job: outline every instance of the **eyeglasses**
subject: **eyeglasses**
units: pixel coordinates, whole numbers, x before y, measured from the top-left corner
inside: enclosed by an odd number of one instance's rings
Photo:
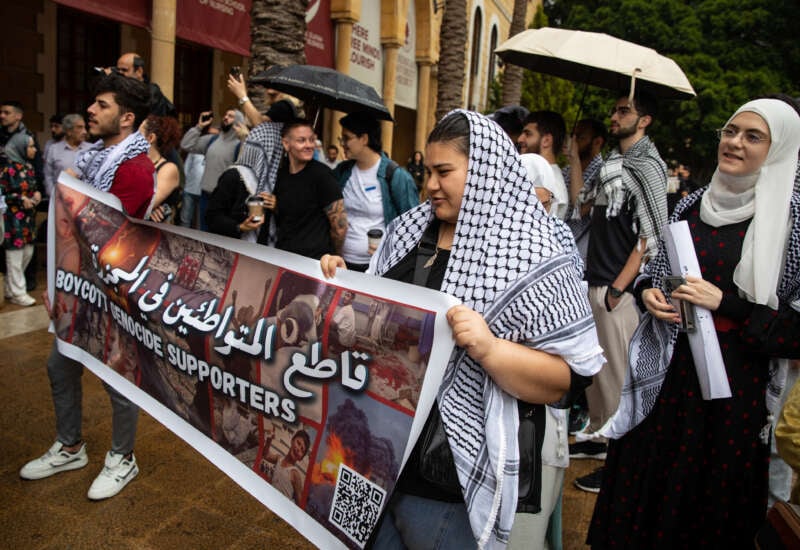
[[[343,145],[349,141],[350,140],[355,138],[357,136],[351,135],[343,135],[338,138],[339,144]]]
[[[611,108],[609,112],[609,116],[613,116],[613,115],[618,113],[622,117],[623,117],[635,111],[631,106],[627,105],[623,105],[621,106],[615,106]]]
[[[738,135],[743,134],[743,139],[747,144],[755,146],[769,142],[770,138],[759,132],[752,130],[741,130],[731,127],[716,129],[717,138],[721,141],[727,141],[735,139]]]

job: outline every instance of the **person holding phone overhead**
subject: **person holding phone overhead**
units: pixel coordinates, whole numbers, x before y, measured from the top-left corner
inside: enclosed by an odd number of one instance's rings
[[[245,124],[245,116],[238,110],[232,108],[227,110],[222,120],[219,134],[208,134],[207,132],[213,121],[213,113],[209,111],[201,113],[197,124],[188,130],[180,142],[181,148],[187,152],[205,155],[205,168],[201,181],[201,191],[199,217],[201,229],[208,232],[206,213],[211,195],[216,188],[221,175],[237,158],[241,144],[241,139],[234,126]]]
[[[610,438],[604,474],[587,541],[595,548],[735,548],[751,546],[756,531],[763,524],[767,507],[770,426],[781,384],[770,363],[775,358],[800,358],[800,193],[794,189],[800,145],[800,116],[794,105],[779,99],[757,99],[741,106],[719,131],[718,165],[709,185],[694,192],[678,203],[669,221],[687,220],[690,227],[703,278],[689,276],[670,293],[665,280],[671,275],[663,238],[656,256],[637,280],[636,291],[645,312],[630,344],[629,370],[619,408],[602,432]],[[687,334],[678,331],[681,318],[673,302],[675,298],[711,310],[732,394],[730,398],[703,401]]]

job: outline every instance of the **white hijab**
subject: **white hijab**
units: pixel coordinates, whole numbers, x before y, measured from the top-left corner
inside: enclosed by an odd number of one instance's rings
[[[555,213],[559,202],[559,195],[557,182],[550,163],[541,155],[533,153],[520,154],[520,159],[528,174],[528,179],[534,187],[541,187],[546,189],[552,194],[550,213]]]
[[[771,144],[766,159],[757,173],[741,176],[731,176],[716,170],[701,203],[700,217],[707,224],[717,227],[753,218],[746,233],[740,260],[734,272],[734,281],[750,302],[778,309],[777,289],[784,263],[790,228],[790,199],[792,195],[800,147],[800,117],[794,109],[785,102],[775,99],[758,99],[747,103],[736,111],[726,124],[741,112],[752,112],[762,117],[770,129]]]

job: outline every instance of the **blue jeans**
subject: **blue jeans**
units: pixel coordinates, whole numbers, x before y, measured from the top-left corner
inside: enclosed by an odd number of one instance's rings
[[[388,504],[388,509],[377,529],[374,546],[375,550],[443,550],[447,549],[462,550],[477,548],[477,544],[471,529],[465,504],[463,502],[453,503],[443,502],[396,492]]]
[[[193,224],[195,216],[197,212],[201,196],[185,192],[184,191],[182,198],[182,204],[180,216],[180,225],[184,227],[197,228]]]
[[[211,195],[210,193],[202,192],[200,196],[199,217],[198,224],[201,230],[208,231],[208,226],[206,220],[206,213],[208,206],[209,200]]]

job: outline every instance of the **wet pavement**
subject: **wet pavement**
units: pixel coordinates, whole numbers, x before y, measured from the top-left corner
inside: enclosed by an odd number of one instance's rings
[[[87,370],[84,375],[84,434],[90,461],[84,468],[36,481],[23,481],[17,473],[24,463],[44,453],[55,440],[54,416],[45,364],[54,338],[47,331],[47,317],[40,298],[44,284],[30,294],[37,298],[37,306],[24,308],[7,303],[0,310],[0,428],[0,502],[0,548],[32,550],[102,548],[125,549],[240,549],[271,548],[290,549],[313,548],[309,542],[176,436],[143,412],[140,418],[135,452],[141,473],[119,495],[101,502],[89,501],[85,493],[102,466],[105,453],[110,448],[111,406],[99,379]],[[572,480],[600,464],[593,460],[578,460],[568,469],[564,497],[564,549],[582,549],[595,495],[572,488]]]

